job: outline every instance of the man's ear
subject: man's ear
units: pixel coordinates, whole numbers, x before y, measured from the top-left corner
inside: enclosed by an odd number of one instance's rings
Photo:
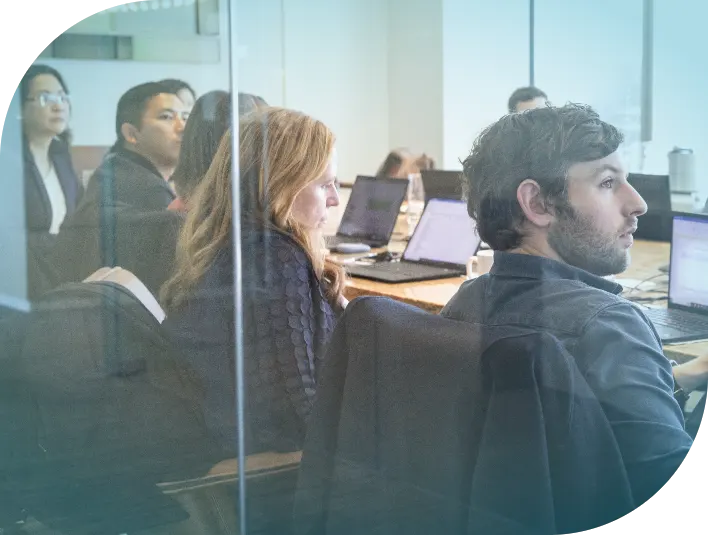
[[[137,144],[137,139],[138,129],[133,125],[129,123],[123,123],[121,127],[121,133],[124,140],[128,143],[133,144]]]
[[[549,205],[543,197],[539,184],[535,181],[530,179],[526,179],[517,187],[517,200],[525,217],[532,225],[542,228],[548,228],[555,220],[555,215],[552,206]]]

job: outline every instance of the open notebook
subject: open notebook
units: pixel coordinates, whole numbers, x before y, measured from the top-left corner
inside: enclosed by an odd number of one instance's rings
[[[151,313],[160,324],[165,320],[166,314],[151,292],[147,289],[140,279],[131,272],[120,267],[109,268],[105,267],[99,269],[83,281],[87,283],[106,282],[111,282],[120,285],[126,289],[140,301],[143,306]]]

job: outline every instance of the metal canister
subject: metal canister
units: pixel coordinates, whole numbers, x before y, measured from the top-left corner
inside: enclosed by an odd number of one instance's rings
[[[674,149],[668,153],[671,190],[675,192],[694,192],[698,189],[695,180],[695,165],[693,149],[674,147]]]

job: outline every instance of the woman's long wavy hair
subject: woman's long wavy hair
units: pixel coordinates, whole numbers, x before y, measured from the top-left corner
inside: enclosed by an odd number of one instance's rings
[[[292,218],[292,208],[295,197],[312,182],[320,178],[325,171],[333,151],[335,138],[331,130],[321,122],[300,112],[276,107],[265,107],[243,117],[240,122],[240,161],[241,217],[244,228],[258,227],[277,230],[288,235],[302,247],[310,259],[318,278],[326,280],[327,296],[334,303],[344,289],[345,276],[342,268],[326,259],[322,232],[304,229]],[[212,164],[194,194],[191,207],[177,243],[175,273],[162,287],[161,298],[167,310],[178,308],[192,293],[221,250],[228,248],[232,238],[232,199],[231,180],[232,158],[232,134],[229,130],[222,139]]]

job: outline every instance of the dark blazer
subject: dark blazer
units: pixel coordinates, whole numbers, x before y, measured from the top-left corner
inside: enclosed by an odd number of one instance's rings
[[[35,256],[45,261],[40,264],[41,269],[33,268],[38,274],[32,276],[33,295],[37,295],[63,282],[78,282],[100,267],[118,265],[132,271],[155,293],[169,274],[179,225],[174,214],[168,214],[163,217],[155,212],[165,211],[175,196],[167,183],[148,160],[131,151],[116,149],[107,154],[92,176],[82,199],[73,214],[65,219],[58,235],[49,246],[51,252]],[[157,270],[149,271],[154,264]]]
[[[50,201],[42,178],[27,144],[26,140],[24,144],[26,217],[28,231],[48,231],[50,227],[52,218],[52,211]],[[82,195],[83,189],[74,170],[68,145],[60,140],[55,138],[49,146],[49,156],[53,164],[64,194],[67,212],[66,217],[70,216],[75,210]]]
[[[142,211],[150,211],[166,209],[175,197],[167,182],[151,162],[134,152],[125,149],[117,148],[108,153],[89,181],[85,195],[79,207],[79,211],[86,205],[101,206],[105,205],[112,206],[118,203],[123,203]]]
[[[52,209],[47,191],[26,139],[23,142],[25,197],[27,237],[28,273],[28,295],[32,300],[50,287],[54,278],[54,269],[49,258],[56,238],[48,232],[52,222]],[[66,209],[65,221],[74,214],[82,196],[83,189],[73,168],[68,146],[62,140],[56,139],[50,144],[49,154],[65,197]]]

